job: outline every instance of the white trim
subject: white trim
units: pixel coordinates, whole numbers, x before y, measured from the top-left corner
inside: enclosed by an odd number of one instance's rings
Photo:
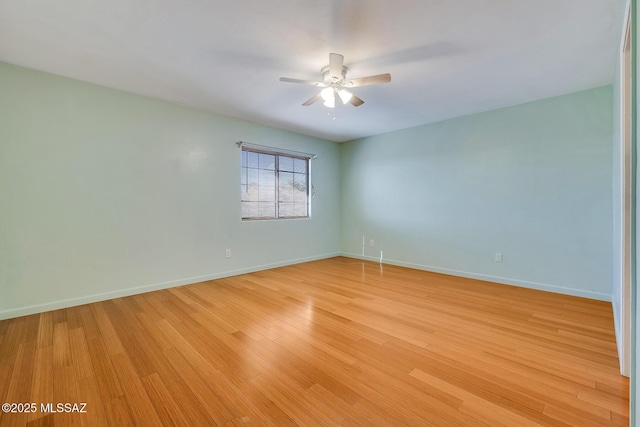
[[[627,129],[626,116],[634,112],[627,112],[626,100],[629,95],[625,93],[627,89],[626,82],[626,53],[627,35],[631,36],[630,30],[630,22],[631,0],[626,0],[625,11],[619,50],[620,89],[619,99],[620,123],[620,141],[618,141],[620,150],[620,205],[620,257],[618,266],[620,279],[619,288],[619,295],[612,295],[612,299],[619,301],[620,305],[613,304],[615,328],[617,340],[618,355],[621,375],[630,376],[630,358],[631,352],[630,348],[631,334],[631,298],[630,294],[631,278],[631,250],[630,246],[631,232],[630,222],[634,213],[630,211],[627,218],[627,208],[631,210],[631,206],[627,206],[627,192],[633,188],[632,181],[627,179],[627,174],[631,177],[631,166],[626,158],[632,155],[630,146],[627,153]]]
[[[245,274],[280,267],[312,261],[340,256],[340,252],[336,252],[317,256],[261,265],[240,269],[181,279],[159,283],[146,285],[102,293],[89,295],[82,297],[68,299],[0,311],[0,320],[12,318],[54,310],[123,297],[180,286]]]
[[[625,35],[627,26],[630,25],[631,0],[626,0],[625,5],[625,9],[623,21],[622,34],[619,48],[619,52],[623,52],[626,39]]]
[[[571,288],[556,285],[540,283],[483,274],[443,268],[427,265],[411,263],[401,261],[385,259],[383,264],[393,265],[456,276],[520,287],[551,292],[597,300],[611,302],[611,294]],[[345,257],[370,261],[379,262],[378,258],[349,253],[340,254]]]
[[[312,261],[330,258],[339,256],[376,262],[381,261],[377,258],[342,252],[337,252],[317,256],[261,265],[235,270],[147,285],[63,300],[0,311],[0,320],[7,319],[59,309],[154,291],[223,278]],[[573,289],[555,285],[538,283],[482,274],[436,267],[432,266],[385,259],[384,264],[394,265],[439,273],[521,287],[611,302],[611,295],[603,293]]]

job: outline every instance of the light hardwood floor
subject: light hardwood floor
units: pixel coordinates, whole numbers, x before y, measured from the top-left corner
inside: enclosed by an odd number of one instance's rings
[[[536,425],[611,426],[628,425],[629,381],[619,374],[611,306],[607,303],[344,258],[333,258],[8,320],[0,322],[0,395],[3,402],[37,403],[37,413],[0,413],[0,425],[112,425],[276,425],[386,425],[525,426]],[[41,413],[40,403],[87,402],[86,413]]]

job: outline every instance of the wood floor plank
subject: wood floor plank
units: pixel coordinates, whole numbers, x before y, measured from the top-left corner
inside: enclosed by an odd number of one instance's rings
[[[31,389],[36,351],[37,344],[34,340],[30,342],[23,342],[18,345],[16,356],[16,362],[7,385],[7,390],[4,396],[2,403],[30,403],[31,399]],[[0,412],[0,425],[5,426],[13,426],[24,425],[28,420],[29,414],[24,412],[3,412]]]
[[[250,419],[259,422],[263,417],[257,412],[251,402],[243,397],[241,384],[246,383],[242,373],[227,369],[228,365],[223,366],[219,369],[211,364],[207,358],[208,352],[200,353],[197,348],[187,344],[186,340],[181,340],[176,334],[177,349],[171,349],[166,352],[184,381],[189,385],[195,387],[196,394],[211,416],[218,424],[228,422],[237,417]],[[192,366],[198,366],[198,372],[193,371]],[[208,403],[215,398],[215,406]]]
[[[609,426],[613,425],[611,418],[608,420],[591,416],[590,414],[577,411],[565,407],[552,405],[553,404],[546,404],[543,414],[549,417],[570,425],[575,426],[596,427]]]
[[[100,334],[100,340],[104,343],[104,347],[109,355],[114,354],[122,353],[125,351],[114,327],[110,320],[105,308],[105,307],[109,301],[92,304],[91,306]]]
[[[180,409],[183,416],[188,421],[187,425],[194,426],[203,426],[214,425],[214,421],[199,401],[192,391],[190,387],[185,384],[182,380],[176,382],[166,386],[175,403]],[[158,404],[157,400],[153,400],[154,404]]]
[[[0,366],[12,367],[14,366],[21,341],[21,335],[25,322],[24,318],[16,318],[18,319],[7,320],[0,323],[6,323],[7,325],[5,334],[0,347]],[[0,383],[0,391],[2,394],[6,393],[6,388],[9,382]]]
[[[86,405],[86,415],[83,414],[81,419],[84,425],[93,426],[98,426],[107,425],[102,399],[99,390],[99,386],[95,374],[87,341],[85,335],[84,327],[81,326],[69,331],[69,339],[73,364],[76,380],[77,394],[79,401],[74,403]]]
[[[329,426],[336,425],[341,420],[340,415],[324,410],[317,401],[313,401],[305,394],[303,390],[297,390],[285,376],[265,374],[261,374],[250,381],[258,388],[271,400],[279,406],[300,426],[315,425]]]
[[[53,404],[56,405],[57,412],[57,403],[70,404],[79,403],[77,385],[77,381],[73,366],[71,364],[65,365],[60,365],[55,363],[55,348],[54,350],[54,393]],[[63,411],[54,413],[54,424],[76,426],[82,426],[83,424],[81,417],[86,414],[75,414]],[[66,324],[66,320],[60,323]]]
[[[110,322],[116,332],[118,340],[126,351],[127,356],[132,366],[133,366],[140,378],[153,373],[156,371],[151,360],[153,353],[152,349],[146,350],[141,344],[135,333],[136,324],[133,322],[134,317],[128,315],[118,308],[118,301],[109,301],[103,306],[109,317]]]
[[[352,259],[337,257],[1,321],[0,322],[0,397],[9,402],[87,402],[86,414],[60,413],[0,414],[0,426],[76,425],[89,426],[165,425],[278,426],[313,425],[369,426],[373,425],[536,426],[620,426],[629,424],[629,380],[619,374],[612,310],[609,303]]]
[[[140,321],[138,317],[139,311],[135,308],[132,310],[128,310],[127,305],[120,306],[117,314],[113,314],[119,318],[111,320],[118,329],[121,342],[126,343],[125,347],[128,355],[140,377],[144,377],[153,373],[158,373],[165,384],[177,381],[179,377],[174,370],[162,355],[162,348],[158,346],[149,332]]]
[[[101,399],[101,396],[97,384],[93,379],[88,378],[78,379],[77,386],[78,404],[85,405],[83,410],[87,413],[81,415],[82,424],[91,427],[98,427],[108,425],[104,403]]]
[[[3,402],[7,402],[8,391],[10,383],[10,379],[14,369],[14,366],[6,365],[0,365],[0,399]]]
[[[503,399],[497,404],[501,407],[513,413],[517,414],[542,426],[557,427],[566,427],[570,425],[557,419],[551,417],[541,412],[532,409],[524,405],[513,402],[508,399]]]
[[[101,336],[101,333],[94,316],[91,305],[82,305],[78,315],[81,317],[81,326],[84,330],[84,334],[87,340],[90,340]]]
[[[150,398],[163,425],[188,425],[188,420],[174,399],[158,374],[155,373],[141,379],[145,389]]]
[[[131,361],[125,353],[118,353],[110,356],[114,369],[122,387],[125,396],[131,410],[131,416],[137,425],[161,425],[160,421],[153,405],[143,386]]]
[[[27,427],[53,427],[54,425],[54,414],[49,414],[42,417],[36,419],[27,423]]]
[[[219,391],[215,391],[211,385],[197,372],[193,368],[181,353],[174,349],[164,351],[164,353],[181,376],[183,380],[191,390],[200,403],[217,425],[222,425],[236,418],[236,414],[229,409],[224,403],[225,399],[221,396]]]
[[[40,347],[36,349],[31,389],[31,397],[29,401],[37,404],[44,403],[54,402],[54,374],[53,351],[53,345],[45,347]],[[28,414],[28,420],[31,421],[48,415],[39,411]]]
[[[309,388],[317,382],[314,378],[313,372],[310,372],[305,366],[298,362],[296,357],[285,349],[270,340],[266,340],[256,341],[239,330],[232,335],[239,341],[242,342],[244,347],[248,349],[262,359],[271,366],[271,369],[276,369],[292,379],[300,388],[305,389]]]
[[[51,312],[46,312],[41,314],[39,319],[38,340],[38,347],[47,347],[53,345],[53,317]]]
[[[361,396],[342,379],[347,378],[354,378],[361,373],[360,369],[351,365],[343,363],[341,360],[334,357],[313,346],[298,346],[294,338],[286,337],[281,337],[277,340],[277,344],[288,350],[297,357],[295,362],[299,367],[304,361],[306,368],[299,368],[310,375],[327,389],[337,395],[342,399],[351,404],[359,400]],[[310,369],[309,365],[314,368]]]
[[[101,338],[99,337],[88,341],[88,347],[92,364],[93,372],[103,401],[106,402],[123,395],[123,391],[113,366],[112,362]],[[116,402],[115,405],[119,405],[119,408],[123,407],[122,403]]]
[[[319,402],[323,408],[330,413],[335,414],[340,414],[341,419],[336,424],[343,425],[376,425],[375,421],[369,414],[364,411],[356,409],[353,405],[349,405],[344,401],[334,394],[327,390],[319,384],[315,384],[305,391],[308,396],[310,402]]]
[[[105,415],[107,419],[107,424],[112,427],[127,426],[134,426],[136,425],[132,415],[132,411],[126,399],[123,395],[110,400],[105,403]]]

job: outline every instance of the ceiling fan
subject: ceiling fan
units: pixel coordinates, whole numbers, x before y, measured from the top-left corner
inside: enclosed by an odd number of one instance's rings
[[[324,105],[330,108],[334,108],[336,96],[338,96],[344,104],[349,103],[356,107],[361,105],[365,102],[348,90],[352,88],[361,86],[378,84],[391,82],[391,77],[389,73],[360,78],[347,80],[346,75],[348,68],[343,65],[344,59],[343,55],[334,53],[330,53],[329,60],[329,64],[321,69],[322,82],[316,82],[312,81],[281,77],[280,81],[284,82],[305,84],[323,88],[319,93],[302,104],[304,106],[309,106],[323,98]]]

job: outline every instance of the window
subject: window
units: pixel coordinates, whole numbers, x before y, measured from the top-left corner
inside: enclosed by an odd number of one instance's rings
[[[242,220],[261,219],[302,218],[309,217],[309,158],[275,152],[261,151],[242,146],[241,189]]]

